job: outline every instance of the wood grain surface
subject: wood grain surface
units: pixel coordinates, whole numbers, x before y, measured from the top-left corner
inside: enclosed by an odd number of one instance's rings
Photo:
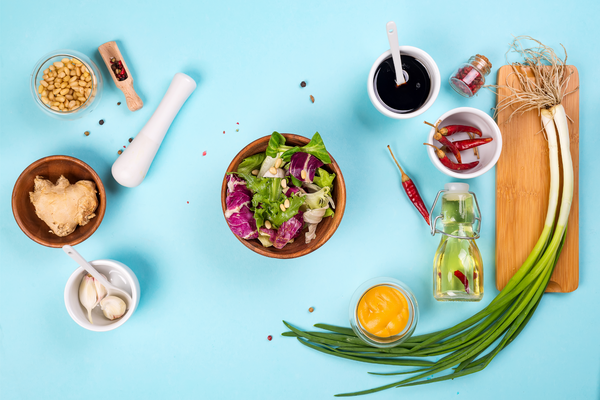
[[[122,55],[115,41],[110,41],[98,47],[98,50],[116,86],[122,91],[125,96],[128,108],[132,111],[137,111],[143,107],[143,102],[136,92],[133,86],[133,78],[125,60]],[[120,82],[116,77],[111,67],[111,59],[112,57],[123,62],[122,63],[127,73],[127,78]]]
[[[498,290],[502,289],[525,260],[536,243],[543,228],[548,205],[550,178],[548,146],[541,127],[541,118],[535,110],[515,117],[508,122],[512,110],[505,110],[498,114],[498,122],[503,138],[503,150],[496,167],[496,283]],[[569,127],[570,142],[574,171],[574,195],[568,225],[567,239],[558,263],[545,292],[571,292],[577,289],[579,280],[579,121],[579,90],[565,97],[562,103],[570,120]],[[511,66],[502,66],[498,72],[498,85],[515,85]],[[566,92],[573,90],[579,86],[578,70],[573,66],[569,66],[573,72]],[[499,89],[498,98],[508,95],[508,89]]]

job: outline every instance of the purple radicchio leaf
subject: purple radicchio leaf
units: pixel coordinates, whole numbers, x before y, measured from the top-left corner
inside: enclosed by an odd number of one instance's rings
[[[261,233],[269,236],[269,240],[273,243],[275,241],[276,237],[277,231],[273,229],[268,229],[264,227],[261,227],[260,230]]]
[[[228,175],[228,193],[226,199],[226,203],[227,209],[225,213],[225,217],[232,232],[238,236],[247,239],[254,239],[258,237],[258,232],[254,215],[249,208],[251,200],[251,191],[246,187],[246,183],[243,179],[233,175]]]
[[[243,205],[238,211],[233,213],[228,217],[227,216],[227,221],[233,233],[245,239],[256,239],[258,236],[258,231],[256,226],[256,222],[253,214],[247,206],[248,205]]]
[[[277,232],[276,238],[273,242],[273,246],[278,249],[281,249],[301,230],[303,223],[298,219],[294,217],[291,218],[280,226]]]
[[[312,183],[316,172],[318,168],[324,165],[322,161],[315,157],[307,153],[297,152],[291,156],[289,172],[293,176],[300,181],[305,182]],[[302,179],[302,170],[306,171],[305,179]]]
[[[250,195],[251,191],[247,188],[245,180],[237,175],[233,174],[229,174],[231,175],[227,175],[228,182],[227,185],[227,194],[231,193],[232,192],[241,190],[243,191],[247,191]]]
[[[285,196],[289,197],[293,194],[297,194],[302,193],[300,188],[293,186],[289,186],[287,189],[286,193],[285,191]]]
[[[302,228],[304,224],[303,216],[304,212],[302,211],[298,211],[298,215],[297,213],[293,218],[297,219],[301,224],[300,227],[296,233],[292,238],[293,239],[294,239],[300,236],[302,232]]]

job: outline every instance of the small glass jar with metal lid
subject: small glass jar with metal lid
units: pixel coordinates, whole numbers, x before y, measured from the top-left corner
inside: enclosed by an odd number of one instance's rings
[[[456,92],[465,97],[473,97],[485,83],[485,77],[490,73],[492,66],[491,62],[484,56],[477,54],[469,59],[467,63],[463,64],[453,73],[449,79],[449,83]]]

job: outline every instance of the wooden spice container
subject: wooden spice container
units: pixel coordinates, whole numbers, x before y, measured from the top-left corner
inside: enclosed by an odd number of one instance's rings
[[[128,108],[132,111],[140,110],[143,106],[143,102],[134,89],[133,84],[133,78],[129,69],[115,41],[110,41],[99,46],[98,50],[103,59],[116,86],[122,91],[125,96]],[[118,79],[112,67],[113,62],[111,60],[121,61],[123,67],[125,71],[126,78],[122,80]]]

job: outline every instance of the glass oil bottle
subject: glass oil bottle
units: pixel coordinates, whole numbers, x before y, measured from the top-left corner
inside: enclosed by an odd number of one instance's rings
[[[434,298],[439,301],[478,301],[482,299],[484,290],[483,281],[483,265],[480,252],[475,241],[478,237],[481,224],[481,215],[475,194],[469,191],[469,185],[462,183],[447,183],[444,190],[439,191],[433,206],[430,218],[433,218],[435,206],[441,193],[441,214],[435,217],[431,224],[432,234],[439,233],[443,234],[434,258],[433,285]],[[441,219],[443,230],[438,230],[436,226],[437,220]],[[477,230],[473,228],[478,221]],[[476,205],[477,215],[474,210]]]

